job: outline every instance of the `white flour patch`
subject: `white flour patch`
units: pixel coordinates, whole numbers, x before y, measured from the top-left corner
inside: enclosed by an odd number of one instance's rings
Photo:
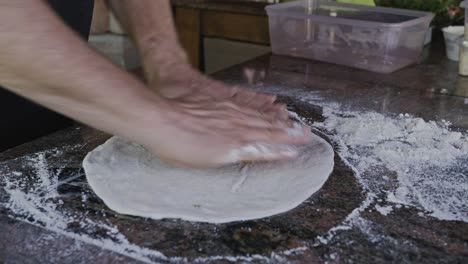
[[[393,210],[393,207],[389,205],[388,206],[384,206],[376,205],[375,208],[378,212],[385,216],[389,215]]]
[[[344,155],[363,176],[363,181],[368,189],[378,195],[382,194],[386,180],[383,176],[390,178],[391,174],[396,174],[398,186],[395,190],[387,190],[388,201],[412,205],[424,211],[431,216],[446,220],[458,220],[468,222],[468,208],[466,204],[468,197],[468,177],[466,173],[468,169],[467,163],[468,157],[468,139],[465,132],[451,131],[447,122],[424,121],[423,119],[401,114],[395,117],[390,117],[374,112],[346,112],[336,111],[330,108],[324,108],[325,123],[318,125],[334,134],[334,138],[343,142],[347,147]],[[373,172],[380,167],[385,167],[388,171]]]
[[[297,148],[291,145],[273,144],[259,142],[257,143],[251,143],[236,149],[232,149],[228,154],[223,160],[223,162],[230,163],[235,163],[247,157],[251,158],[254,157],[260,159],[276,158],[278,154],[283,155],[289,157],[295,157],[298,155]]]
[[[271,144],[260,142],[256,142],[245,145],[239,148],[234,149],[229,152],[227,156],[224,160],[227,163],[235,163],[243,158],[248,157],[252,158],[253,157],[265,159],[271,158],[275,158],[279,155],[293,158],[298,155],[297,147],[291,145],[277,144]],[[304,131],[300,118],[297,114],[293,112],[289,112],[290,118],[295,119],[292,127],[285,130],[289,135],[296,136],[304,136]]]
[[[311,125],[328,132],[328,136],[339,146],[337,150],[340,156],[355,172],[356,177],[367,195],[360,206],[350,213],[343,223],[331,229],[326,235],[318,237],[318,242],[314,246],[327,243],[338,233],[356,227],[363,231],[372,241],[376,238],[366,230],[369,223],[362,221],[361,213],[365,210],[375,210],[386,216],[403,205],[418,208],[426,213],[418,212],[421,217],[428,215],[443,220],[457,220],[468,222],[468,152],[468,131],[455,131],[450,128],[450,123],[445,121],[429,121],[406,114],[390,116],[368,111],[344,111],[343,105],[323,99],[320,92],[309,91],[299,88],[272,86],[261,86],[262,91],[290,97],[322,107],[325,119],[324,123],[316,123]],[[377,200],[387,204],[383,207],[377,204]]]
[[[195,263],[202,263],[225,260],[234,263],[255,263],[259,262],[270,263],[286,263],[289,261],[284,257],[288,256],[299,255],[303,253],[310,248],[304,246],[277,252],[272,252],[269,256],[265,256],[256,254],[249,256],[216,256],[195,258],[193,261]]]

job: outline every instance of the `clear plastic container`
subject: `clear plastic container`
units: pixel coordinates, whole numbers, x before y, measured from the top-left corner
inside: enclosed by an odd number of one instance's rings
[[[367,6],[341,3],[321,0],[303,0],[273,5],[265,7],[269,17],[270,36],[273,53],[278,54],[312,59],[349,66],[376,72],[389,73],[419,61],[424,44],[425,36],[433,17],[432,13],[409,10]]]

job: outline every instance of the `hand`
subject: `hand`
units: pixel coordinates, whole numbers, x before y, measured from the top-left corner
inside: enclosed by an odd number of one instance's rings
[[[264,113],[247,108],[243,108],[229,101],[216,101],[190,102],[178,100],[168,100],[164,110],[164,121],[158,123],[151,120],[151,113],[145,116],[140,127],[146,127],[146,134],[138,136],[140,143],[163,160],[173,164],[189,167],[215,167],[237,162],[251,160],[273,160],[293,158],[296,153],[290,149],[276,148],[279,144],[305,144],[310,138],[310,129],[300,126],[301,134],[287,133],[293,124],[290,120],[278,120],[275,113]],[[260,141],[263,145],[256,151],[252,151]],[[158,113],[161,113],[161,109],[157,109]]]
[[[287,109],[285,105],[281,104],[275,104],[276,96],[252,91],[236,86],[228,85],[213,79],[201,73],[187,64],[182,63],[165,72],[159,73],[159,78],[148,78],[150,87],[158,87],[154,89],[161,95],[166,98],[173,99],[182,99],[187,101],[224,100],[229,100],[240,106],[254,109],[259,111],[276,112],[283,118],[287,118]]]

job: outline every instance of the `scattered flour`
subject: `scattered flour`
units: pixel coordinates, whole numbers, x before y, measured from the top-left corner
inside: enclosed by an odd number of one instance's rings
[[[376,167],[383,166],[391,172],[396,173],[399,184],[397,190],[387,190],[387,201],[404,204],[413,205],[423,210],[432,216],[446,220],[458,220],[468,222],[468,208],[466,204],[468,197],[468,167],[466,161],[468,157],[468,139],[465,132],[453,131],[449,130],[449,123],[444,121],[438,122],[431,121],[427,122],[420,118],[413,117],[407,114],[391,117],[373,112],[347,112],[337,111],[330,108],[324,108],[324,114],[327,119],[319,126],[334,134],[334,138],[343,142],[346,147],[343,151],[344,155],[361,174],[365,174],[364,179],[365,184],[372,192],[379,194],[383,190],[382,183],[386,180],[381,177],[390,175],[371,173]]]
[[[245,145],[239,148],[234,149],[230,151],[224,160],[224,162],[231,163],[235,163],[243,158],[247,157],[252,158],[252,157],[265,159],[277,157],[279,155],[293,158],[297,156],[298,152],[296,147],[290,145],[276,144],[271,144],[260,142],[256,142]],[[304,129],[302,123],[299,122],[300,118],[297,114],[293,112],[289,112],[291,118],[295,121],[291,128],[286,129],[286,131],[289,135],[296,136],[304,136]]]
[[[370,221],[362,217],[361,213],[366,210],[375,210],[381,214],[387,216],[403,206],[415,207],[421,210],[418,215],[422,217],[430,216],[443,220],[456,220],[468,222],[468,146],[467,131],[453,131],[447,121],[428,121],[405,114],[394,116],[362,111],[344,111],[340,104],[323,100],[318,93],[313,93],[299,89],[285,89],[281,87],[263,87],[262,91],[267,91],[288,96],[293,96],[303,101],[323,107],[324,122],[312,124],[317,128],[326,132],[338,146],[337,150],[345,163],[352,167],[359,182],[365,191],[366,197],[360,206],[352,211],[344,221],[330,230],[326,235],[317,237],[314,247],[329,243],[338,233],[357,228],[367,235],[370,241],[377,241],[383,237]],[[22,170],[9,168],[0,162],[0,183],[7,195],[8,201],[0,201],[4,207],[9,208],[11,217],[49,229],[63,235],[116,252],[144,262],[185,262],[185,258],[175,257],[168,258],[159,252],[130,243],[116,227],[108,223],[100,222],[72,212],[64,211],[57,192],[57,185],[73,178],[59,181],[57,176],[60,172],[49,168],[46,156],[55,150],[18,158],[27,163],[26,167],[34,168],[34,173],[30,174]],[[215,256],[194,259],[194,262],[226,261],[251,262],[281,262],[284,256],[301,253],[307,250],[308,246],[304,246],[267,255],[237,256]],[[79,222],[83,229],[79,234],[68,229],[68,223]],[[97,238],[91,235],[92,230],[107,230],[106,237]]]
[[[0,205],[4,206],[10,210],[10,216],[18,220],[39,226],[85,243],[97,246],[147,263],[169,259],[157,251],[152,250],[140,247],[129,242],[125,237],[116,227],[106,223],[94,220],[78,213],[69,212],[60,207],[64,203],[59,197],[57,190],[58,184],[70,181],[85,175],[74,175],[65,180],[59,182],[58,177],[62,170],[49,168],[46,156],[55,154],[55,149],[18,158],[19,163],[24,164],[22,169],[33,169],[30,174],[10,170],[2,161],[0,164],[0,184],[4,186],[3,190],[7,193],[8,201],[0,201]],[[72,231],[69,226],[78,223],[81,228],[80,232]],[[98,230],[102,234],[106,234],[106,237],[97,238],[92,234]],[[181,258],[174,258],[171,260],[176,261],[182,260]]]
[[[347,111],[342,104],[323,98],[321,92],[305,90],[299,87],[267,86],[260,84],[256,87],[262,91],[295,98],[300,101],[322,107],[325,119],[323,123],[309,123],[314,127],[327,131],[327,135],[338,145],[338,155],[354,170],[356,178],[364,190],[366,197],[360,206],[351,212],[343,222],[330,230],[326,235],[317,237],[317,242],[313,246],[329,243],[339,232],[344,232],[354,227],[358,228],[372,240],[379,238],[388,239],[383,236],[370,231],[372,224],[361,217],[361,212],[374,209],[385,216],[405,205],[423,210],[417,214],[423,217],[427,215],[443,220],[457,220],[468,222],[468,142],[467,131],[455,131],[450,129],[450,123],[445,121],[428,121],[406,114],[402,114],[395,116],[385,115],[371,111]],[[376,203],[377,199],[386,204],[383,208]]]
[[[274,158],[279,155],[290,157],[297,157],[298,153],[296,148],[290,145],[272,144],[258,142],[256,143],[251,143],[236,149],[232,149],[226,157],[224,161],[228,163],[235,163],[242,159],[246,157],[252,158],[253,157],[259,159],[259,158],[263,159]]]
[[[393,207],[391,205],[385,206],[376,205],[375,208],[378,212],[385,216],[386,216],[392,212],[393,211]]]
[[[56,189],[60,185],[85,176],[81,173],[69,176],[65,179],[59,180],[58,175],[67,167],[64,163],[62,169],[53,167],[48,164],[48,159],[53,155],[59,156],[61,152],[54,149],[17,158],[13,161],[17,164],[23,164],[20,169],[25,171],[21,172],[16,168],[9,168],[7,164],[12,160],[0,162],[0,206],[9,209],[9,216],[17,220],[35,225],[87,244],[93,245],[103,249],[109,250],[145,263],[189,263],[188,259],[176,256],[168,257],[158,251],[133,244],[121,233],[117,227],[109,223],[91,218],[85,214],[68,210],[63,205],[64,203]],[[201,263],[222,261],[243,262],[281,263],[286,262],[285,256],[299,254],[306,250],[306,246],[287,249],[283,251],[273,252],[269,255],[231,256],[219,256],[199,257],[189,261],[195,263]],[[46,235],[34,242],[41,244],[47,240],[58,239],[54,236]],[[87,195],[82,192],[81,197],[82,202],[86,201]],[[3,194],[6,194],[6,200],[1,199]],[[76,250],[79,250],[80,245],[76,243]],[[74,226],[74,230],[69,226]],[[76,226],[80,227],[77,231]]]

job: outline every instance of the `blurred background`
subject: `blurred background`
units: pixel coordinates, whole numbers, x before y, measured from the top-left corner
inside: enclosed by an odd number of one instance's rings
[[[267,53],[271,51],[269,43],[268,30],[268,20],[264,9],[266,5],[292,1],[291,0],[172,0],[175,21],[182,43],[186,49],[193,65],[209,74]],[[107,56],[117,64],[126,69],[137,68],[140,64],[135,48],[106,5],[104,0],[95,0],[95,5],[93,17],[92,34],[90,38],[90,44]],[[436,15],[432,23],[432,29],[439,29],[446,26],[463,24],[463,10],[459,8],[460,0],[335,0],[339,2],[366,5],[370,5],[426,11],[432,12]]]

